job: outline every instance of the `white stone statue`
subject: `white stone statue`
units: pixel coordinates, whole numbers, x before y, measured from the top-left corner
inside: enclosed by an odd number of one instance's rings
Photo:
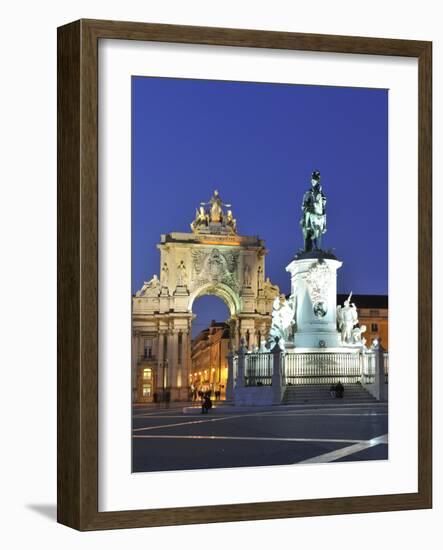
[[[188,278],[187,277],[186,267],[183,260],[182,260],[178,266],[177,269],[177,286],[186,286]]]
[[[169,269],[166,262],[163,265],[161,274],[162,286],[167,288],[168,287],[169,279]]]
[[[273,343],[278,337],[280,346],[284,349],[285,347],[285,343],[289,340],[292,328],[295,322],[294,319],[295,312],[293,295],[288,301],[283,293],[275,298],[273,303],[272,318],[272,322],[269,334],[269,343],[271,348],[273,347]]]
[[[366,332],[367,328],[366,325],[362,325],[359,327],[354,327],[352,331],[352,343],[355,344],[365,346],[366,344],[366,338],[361,335]]]
[[[274,299],[275,297],[279,295],[279,288],[277,285],[273,285],[268,276],[265,281],[263,286],[265,297],[268,299]]]
[[[249,287],[251,286],[251,270],[249,264],[246,263],[244,267],[243,276],[243,280],[244,286]]]
[[[160,282],[157,275],[155,273],[149,281],[145,281],[142,288],[136,292],[136,297],[151,296],[157,296],[159,293],[159,288]]]
[[[337,321],[339,330],[341,334],[341,339],[342,343],[351,344],[353,343],[353,331],[354,327],[358,324],[358,320],[357,309],[354,303],[350,302],[352,295],[352,291],[346,301],[345,299],[344,306],[337,306]]]
[[[262,290],[263,288],[263,269],[261,265],[259,265],[257,275],[257,286],[258,290]]]

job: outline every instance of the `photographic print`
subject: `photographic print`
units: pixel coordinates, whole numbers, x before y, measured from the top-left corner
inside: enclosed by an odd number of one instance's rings
[[[81,19],[58,28],[58,159],[57,516],[60,523],[82,530],[236,521],[432,508],[432,42],[421,41]]]
[[[388,310],[388,90],[364,88],[166,78],[132,76],[132,365],[132,450],[132,472],[243,467],[388,459],[388,388],[389,366]]]

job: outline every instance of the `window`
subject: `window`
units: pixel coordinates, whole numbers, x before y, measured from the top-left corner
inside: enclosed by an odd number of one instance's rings
[[[372,309],[369,311],[369,315],[372,317],[379,317],[380,314],[378,309]]]
[[[144,369],[143,370],[143,379],[146,380],[151,380],[152,378],[152,369],[146,368]]]
[[[151,386],[146,384],[145,383],[142,387],[142,396],[145,397],[150,397],[151,395]]]
[[[152,354],[153,340],[150,338],[144,340],[144,357],[145,359],[149,359],[152,358]]]
[[[378,332],[378,324],[376,323],[372,323],[371,326],[371,332]]]

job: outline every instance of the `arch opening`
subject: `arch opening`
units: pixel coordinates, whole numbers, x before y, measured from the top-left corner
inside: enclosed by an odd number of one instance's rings
[[[222,299],[214,295],[205,295],[197,297],[192,308],[193,317],[192,324],[192,339],[196,338],[200,332],[210,327],[214,323],[224,323],[228,324],[231,318],[230,310]]]
[[[192,312],[192,331],[191,354],[189,381],[191,398],[195,401],[199,400],[202,394],[210,392],[211,398],[217,401],[225,399],[228,376],[228,362],[227,357],[231,347],[231,340],[235,325],[236,303],[225,291],[212,287],[207,287],[197,292],[190,303],[190,308]]]
[[[202,286],[196,290],[190,295],[189,302],[189,311],[192,311],[194,301],[199,298],[209,295],[218,297],[223,301],[229,310],[231,317],[236,316],[241,310],[241,301],[239,295],[235,293],[230,287],[221,283],[213,284],[209,283]]]

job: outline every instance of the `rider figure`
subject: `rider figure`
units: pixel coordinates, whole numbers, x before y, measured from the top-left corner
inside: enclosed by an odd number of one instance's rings
[[[321,249],[321,240],[322,236],[326,231],[326,197],[322,190],[320,179],[320,172],[316,170],[312,172],[311,181],[311,188],[304,194],[302,207],[303,215],[300,222],[303,231],[305,243],[305,252],[312,251],[314,247],[319,250]]]

